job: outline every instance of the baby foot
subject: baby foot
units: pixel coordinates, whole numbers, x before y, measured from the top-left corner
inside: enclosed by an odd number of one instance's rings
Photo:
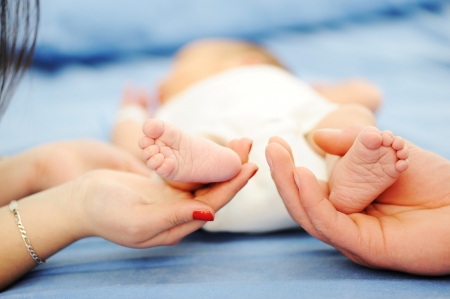
[[[361,211],[381,194],[385,190],[396,181],[401,174],[408,168],[408,151],[403,139],[401,137],[395,136],[389,131],[380,132],[376,127],[367,127],[360,132],[349,150],[335,165],[330,178],[330,189],[331,191],[329,199],[338,210],[347,214]]]
[[[139,145],[142,150],[142,158],[147,161],[147,166],[165,179],[176,182],[195,182],[204,183],[225,181],[232,178],[237,175],[241,168],[241,161],[239,155],[231,149],[219,145],[207,139],[197,136],[190,135],[182,131],[178,128],[166,122],[156,119],[148,119],[144,125],[143,130],[145,136],[140,139]]]

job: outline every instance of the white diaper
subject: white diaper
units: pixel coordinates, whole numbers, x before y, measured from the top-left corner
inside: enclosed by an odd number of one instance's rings
[[[228,140],[236,138],[247,137],[253,140],[253,145],[249,160],[259,166],[259,171],[237,195],[234,199],[217,213],[214,221],[205,224],[204,229],[210,231],[247,232],[263,232],[298,227],[289,215],[270,176],[270,171],[265,158],[265,148],[270,137],[279,136],[286,140],[292,148],[296,165],[309,168],[318,179],[326,181],[327,177],[325,161],[310,148],[304,136],[322,119],[337,107],[320,96],[306,84],[282,69],[270,66],[263,65],[232,69],[197,83],[169,101],[157,111],[156,116],[177,126],[191,134],[207,134],[218,135]]]

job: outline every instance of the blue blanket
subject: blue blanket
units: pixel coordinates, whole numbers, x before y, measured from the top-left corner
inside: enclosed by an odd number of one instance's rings
[[[170,65],[169,54],[190,39],[213,35],[244,37],[260,42],[271,50],[296,74],[308,81],[331,81],[357,76],[367,78],[378,84],[384,92],[385,101],[376,118],[381,129],[389,129],[423,147],[450,159],[450,19],[450,1],[277,1],[275,6],[268,1],[203,1],[179,2],[165,1],[161,3],[130,1],[129,9],[118,10],[116,1],[101,2],[44,0],[41,37],[34,69],[27,75],[0,124],[0,155],[11,154],[38,144],[62,139],[93,138],[108,140],[123,86],[128,80],[151,90]],[[300,229],[264,235],[214,234],[199,231],[189,236],[176,246],[137,250],[122,247],[97,238],[81,240],[58,253],[1,294],[1,298],[77,298],[81,297],[186,298],[201,296],[220,298],[271,298],[275,297],[338,298],[441,298],[450,295],[449,277],[428,278],[365,268],[355,265],[333,248],[311,237]],[[138,22],[148,20],[148,28],[137,34]],[[182,10],[191,18],[182,20]],[[82,13],[85,17],[82,22],[76,21]],[[129,42],[122,40],[128,34]]]
[[[187,237],[176,246],[138,250],[124,248],[97,238],[86,239],[78,242],[52,257],[48,262],[31,273],[3,294],[7,298],[77,298],[195,298],[199,297],[216,298],[390,298],[438,298],[450,294],[450,277],[427,278],[409,275],[396,272],[375,270],[361,267],[353,263],[333,248],[311,237],[302,231],[291,231],[265,235],[211,234],[199,231]]]
[[[47,68],[54,68],[73,62],[95,63],[120,59],[139,54],[170,54],[181,45],[193,39],[212,36],[226,36],[257,40],[284,30],[292,29],[306,31],[316,30],[321,27],[338,26],[350,22],[359,22],[382,18],[405,16],[413,14],[419,9],[438,10],[446,0],[375,0],[369,1],[347,0],[277,0],[276,2],[264,0],[175,0],[155,1],[129,0],[125,3],[119,0],[73,1],[42,0],[42,16],[41,27],[36,54],[35,64]]]

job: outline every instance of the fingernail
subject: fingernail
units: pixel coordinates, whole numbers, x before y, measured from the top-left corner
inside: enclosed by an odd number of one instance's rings
[[[298,174],[294,172],[294,179],[298,189],[300,189],[300,184]]]
[[[270,152],[266,151],[266,159],[268,164],[271,169],[272,169],[272,158]]]
[[[214,219],[214,215],[208,210],[197,210],[193,212],[193,218],[196,220],[209,221],[213,221]]]
[[[250,177],[251,178],[257,173],[258,169],[256,169]]]

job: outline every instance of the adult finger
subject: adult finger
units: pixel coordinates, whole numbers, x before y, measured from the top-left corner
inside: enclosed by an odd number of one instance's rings
[[[177,226],[176,226],[166,230],[139,244],[135,247],[144,248],[149,248],[149,247],[174,245],[178,243],[185,237],[190,234],[199,229],[204,225],[205,221],[193,221]]]
[[[346,215],[336,210],[329,200],[324,197],[322,192],[313,173],[306,168],[300,167],[293,172],[296,178],[297,185],[300,191],[300,201],[302,206],[307,214],[309,219],[317,232],[321,235],[325,242],[333,246],[336,246],[348,251],[353,252],[357,251],[359,241],[361,232],[355,223]]]
[[[252,142],[253,141],[248,138],[243,138],[239,139],[234,139],[229,142],[228,147],[234,151],[238,154],[241,160],[241,163],[244,164],[248,162],[248,156],[252,147]]]
[[[204,225],[205,221],[212,221],[214,218],[214,209],[203,202],[189,199],[182,200],[156,205],[151,205],[140,208],[139,212],[134,215],[135,219],[138,219],[135,224],[138,229],[131,229],[132,232],[138,231],[138,235],[133,237],[134,241],[133,247],[147,247],[165,245],[172,245],[176,243],[188,234],[198,229]]]
[[[343,129],[321,129],[314,132],[313,135],[314,142],[323,150],[327,153],[334,155],[342,156],[345,155],[353,144],[356,138],[361,131],[365,127],[357,125],[353,125],[355,126],[350,126]]]
[[[213,207],[214,211],[217,211],[231,200],[247,183],[250,178],[257,172],[258,168],[255,164],[251,163],[247,163],[243,165],[239,174],[230,180],[212,185],[212,186],[205,189],[201,189],[194,194],[196,200],[202,201]]]
[[[272,143],[277,143],[283,147],[287,150],[293,162],[294,163],[295,163],[291,147],[290,146],[285,140],[280,137],[276,136],[274,136],[269,139],[269,144]]]
[[[138,174],[149,177],[152,173],[152,172],[143,162],[132,155],[126,152],[124,152],[119,158],[121,159],[123,167],[121,170]]]
[[[317,237],[314,226],[313,226],[301,204],[299,194],[299,190],[296,185],[293,177],[295,168],[294,163],[287,149],[282,145],[276,142],[271,142],[266,148],[266,158],[268,163],[271,168],[271,172],[272,178],[283,201],[289,213],[295,222],[296,222],[311,234]]]
[[[117,146],[100,141],[92,140],[87,140],[82,140],[72,141],[70,144],[72,149],[79,157],[79,161],[83,166],[85,171],[96,169],[110,169],[130,172],[146,176],[150,176],[151,172],[140,160],[127,151]]]

